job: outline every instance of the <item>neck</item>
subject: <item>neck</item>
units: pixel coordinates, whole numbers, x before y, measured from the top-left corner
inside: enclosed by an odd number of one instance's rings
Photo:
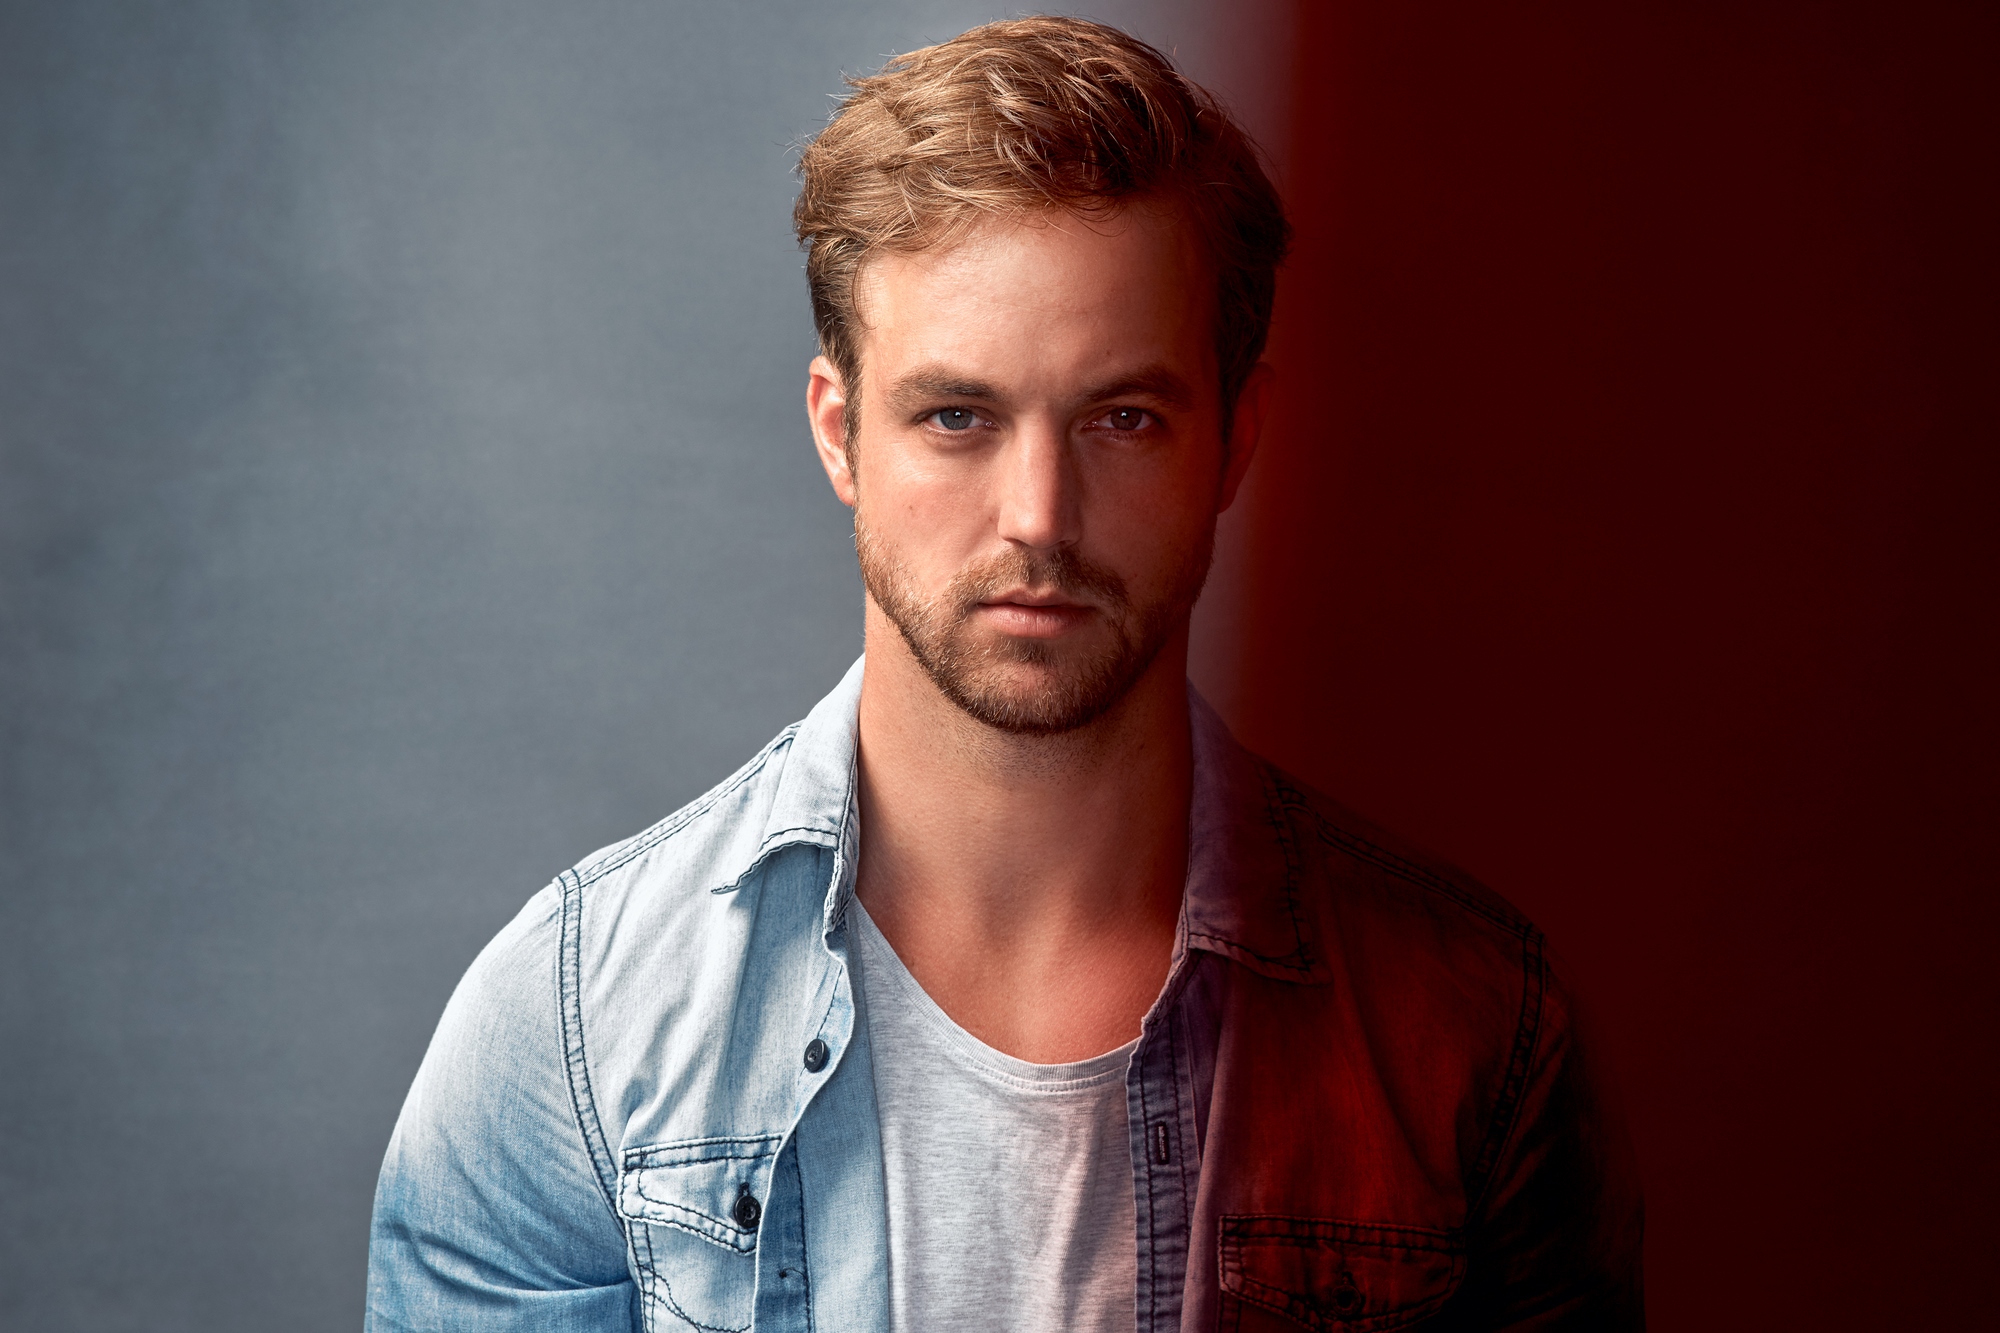
[[[1130,1040],[1165,979],[1185,875],[1192,760],[1185,683],[1186,631],[1174,636],[1126,696],[1102,717],[1071,732],[1046,737],[1001,732],[971,718],[942,694],[871,599],[859,720],[860,848],[858,887],[863,903],[927,993],[974,1035],[1020,1058],[1047,1062],[1080,1059]]]

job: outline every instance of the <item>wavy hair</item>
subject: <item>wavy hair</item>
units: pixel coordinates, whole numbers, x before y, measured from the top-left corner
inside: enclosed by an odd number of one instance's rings
[[[1225,421],[1266,342],[1277,270],[1291,233],[1279,197],[1251,140],[1207,91],[1183,77],[1159,50],[1113,27],[1081,19],[1042,16],[985,24],[947,42],[894,57],[877,74],[847,80],[852,91],[802,154],[794,224],[803,248],[819,345],[847,381],[850,407],[858,406],[857,278],[868,257],[879,252],[915,252],[949,244],[986,218],[1062,210],[1088,218],[1142,200],[1159,200],[1183,211],[1213,266],[1217,287],[1215,343]]]

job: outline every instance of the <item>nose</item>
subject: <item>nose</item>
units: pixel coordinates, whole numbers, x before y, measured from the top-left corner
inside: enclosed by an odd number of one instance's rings
[[[1075,462],[1063,431],[1050,423],[1030,421],[1019,424],[999,453],[996,470],[998,535],[1004,540],[1040,552],[1050,552],[1078,541],[1080,534],[1080,509]]]

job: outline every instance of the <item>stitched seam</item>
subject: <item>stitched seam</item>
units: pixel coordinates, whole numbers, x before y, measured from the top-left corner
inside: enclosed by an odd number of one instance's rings
[[[1322,839],[1405,880],[1444,895],[1468,910],[1517,935],[1525,934],[1531,927],[1464,892],[1448,880],[1420,865],[1398,856],[1335,824],[1307,802],[1296,789],[1281,784],[1281,799],[1288,808],[1310,815],[1316,822]]]
[[[564,1063],[573,1111],[604,1198],[621,1228],[625,1223],[617,1212],[615,1170],[596,1110],[590,1083],[581,1012],[580,983],[580,947],[582,900],[581,885],[571,871],[558,878],[563,892],[558,955],[558,990],[560,1025],[564,1041]]]
[[[1226,1217],[1218,1236],[1217,1256],[1219,1293],[1227,1326],[1230,1331],[1240,1330],[1245,1304],[1236,1294],[1231,1284],[1232,1276],[1241,1282],[1241,1254],[1228,1242]]]
[[[805,833],[814,833],[830,839],[836,839],[838,835],[814,824],[788,826],[782,829],[773,830],[767,834],[760,845],[760,851],[771,848],[774,843],[790,834]]]
[[[644,1263],[646,1306],[645,1314],[648,1333],[656,1333],[658,1325],[656,1315],[658,1300],[656,1289],[658,1284],[657,1262],[652,1249],[650,1229],[642,1226],[633,1229],[644,1237],[646,1256]]]
[[[1189,939],[1255,960],[1265,966],[1305,976],[1312,974],[1317,968],[1313,950],[1307,941],[1301,917],[1299,895],[1300,890],[1299,853],[1282,812],[1288,805],[1284,795],[1291,790],[1281,783],[1270,765],[1259,765],[1259,775],[1264,804],[1264,819],[1284,861],[1286,910],[1294,932],[1294,950],[1287,956],[1268,955],[1249,948],[1238,941],[1189,929]]]
[[[1316,1329],[1350,1328],[1362,1332],[1400,1328],[1430,1316],[1449,1301],[1462,1284],[1467,1261],[1464,1245],[1433,1229],[1269,1214],[1225,1215],[1219,1244],[1225,1300],[1231,1295]],[[1422,1300],[1346,1321],[1320,1311],[1312,1297],[1264,1282],[1245,1270],[1241,1253],[1249,1246],[1288,1245],[1299,1249],[1344,1243],[1387,1254],[1409,1251],[1438,1255],[1450,1261],[1450,1275],[1444,1288]],[[1305,1231],[1245,1234],[1240,1223],[1261,1221],[1291,1224]],[[1302,1321],[1292,1306],[1293,1299],[1305,1300],[1307,1319]],[[1259,1293],[1271,1293],[1278,1301]]]
[[[712,1325],[701,1322],[680,1307],[673,1297],[670,1283],[663,1277],[659,1277],[659,1285],[664,1291],[664,1303],[681,1319],[694,1328],[705,1330],[709,1333],[745,1333],[753,1326],[749,1324],[735,1327]]]
[[[757,776],[781,748],[787,748],[801,724],[793,723],[738,772],[688,805],[609,852],[601,860],[577,867],[575,873],[581,883],[592,883],[678,832],[721,800]]]
[[[1152,1181],[1154,1168],[1151,1158],[1151,1145],[1146,1140],[1151,1121],[1146,1096],[1150,1080],[1146,1077],[1146,1064],[1142,1061],[1139,1066],[1141,1162],[1145,1163],[1148,1205],[1146,1256],[1149,1276],[1148,1287],[1149,1312],[1145,1327],[1150,1329],[1157,1326],[1161,1285],[1158,1279],[1156,1249],[1152,1241],[1156,1226],[1157,1209]],[[1191,983],[1192,967],[1187,960],[1172,974],[1158,1002],[1168,1017],[1169,1028],[1166,1034],[1170,1048],[1180,998]],[[1142,1034],[1135,1058],[1145,1052],[1145,1038]]]
[[[796,1195],[798,1202],[799,1248],[798,1261],[807,1333],[813,1333],[814,1326],[813,1305],[813,1281],[809,1266],[810,1250],[807,1235],[807,1212],[804,1202],[803,1166],[795,1143],[793,1172],[796,1183]]]
[[[1239,1274],[1235,1294],[1241,1301],[1270,1310],[1293,1322],[1318,1332],[1331,1326],[1317,1311],[1307,1310],[1308,1319],[1302,1322],[1292,1311],[1289,1298],[1292,1294],[1245,1274]],[[1260,1293],[1271,1293],[1276,1299]]]
[[[1145,1247],[1148,1309],[1145,1327],[1150,1330],[1157,1328],[1160,1281],[1155,1233],[1157,1228],[1158,1201],[1149,1145],[1145,1141],[1152,1116],[1148,1096],[1149,1079],[1142,1063],[1138,1085],[1141,1115],[1140,1150],[1145,1169],[1147,1204]]]
[[[1431,1244],[1405,1243],[1398,1241],[1370,1241],[1358,1238],[1346,1239],[1328,1236],[1270,1234],[1232,1237],[1233,1243],[1240,1247],[1252,1244],[1263,1246],[1288,1246],[1296,1248],[1314,1248],[1346,1246],[1363,1247],[1384,1252],[1419,1252],[1455,1256],[1459,1253],[1459,1247],[1448,1244]]]
[[[1441,877],[1338,828],[1313,812],[1321,825],[1321,835],[1324,840],[1405,880],[1447,897],[1465,909],[1514,934],[1524,934],[1528,928],[1518,919],[1496,910],[1478,899],[1465,893]]]
[[[646,1192],[644,1188],[644,1177],[642,1172],[637,1178],[634,1190],[643,1201],[660,1206],[671,1208],[714,1221],[723,1226],[729,1225],[724,1219],[718,1218],[699,1207],[682,1202],[672,1198],[656,1196]],[[740,1159],[717,1159],[721,1160],[742,1160]]]
[[[1342,1320],[1337,1316],[1329,1317],[1316,1308],[1312,1298],[1277,1287],[1246,1274],[1240,1276],[1237,1294],[1242,1300],[1259,1305],[1316,1331],[1349,1328],[1365,1333],[1369,1330],[1388,1330],[1407,1326],[1432,1314],[1445,1303],[1456,1288],[1456,1283],[1446,1290],[1417,1302],[1372,1314],[1364,1313],[1360,1319]],[[1292,1307],[1292,1299],[1303,1299],[1307,1302],[1306,1319],[1302,1321]],[[1258,1293],[1270,1293],[1281,1300],[1274,1300]]]
[[[1313,1307],[1312,1299],[1262,1281],[1246,1274],[1238,1274],[1238,1289],[1233,1293],[1242,1301],[1260,1306],[1319,1333],[1337,1328],[1353,1329],[1360,1333],[1406,1327],[1433,1314],[1446,1303],[1457,1288],[1456,1280],[1444,1291],[1417,1302],[1350,1320],[1329,1317]],[[1301,1321],[1292,1306],[1293,1298],[1307,1301],[1306,1319]]]
[[[722,1135],[696,1138],[646,1145],[628,1150],[626,1156],[628,1165],[641,1164],[641,1159],[683,1149],[720,1144],[740,1144],[761,1142],[782,1144],[783,1135],[744,1136],[740,1135]]]
[[[640,1312],[644,1333],[654,1333],[653,1268],[649,1233],[644,1226],[628,1226],[621,1217],[620,1222],[626,1237],[630,1267],[634,1275],[639,1297]],[[644,1258],[639,1254],[643,1243],[645,1251]]]
[[[754,1242],[747,1248],[730,1243],[727,1238],[715,1235],[700,1225],[662,1216],[649,1216],[636,1220],[648,1226],[670,1227],[712,1243],[721,1245],[740,1255],[747,1255],[755,1252]],[[665,1204],[671,1207],[707,1220],[705,1215],[679,1205]]]
[[[1287,822],[1282,816],[1278,783],[1273,771],[1266,765],[1261,775],[1264,781],[1267,820],[1271,825],[1284,857],[1286,868],[1286,903],[1294,932],[1297,954],[1308,969],[1312,964],[1311,949],[1307,942],[1299,911],[1299,856]]]
[[[1172,1164],[1180,1189],[1179,1208],[1175,1224],[1181,1227],[1184,1233],[1190,1230],[1187,1217],[1186,1155],[1181,1133],[1182,1106],[1180,1094],[1180,1054],[1176,1037],[1178,1009],[1171,1016],[1167,1035],[1171,1098],[1174,1112],[1169,1133],[1170,1152],[1174,1155]],[[1166,1284],[1178,1290],[1185,1285],[1185,1267],[1179,1284]],[[1159,1309],[1160,1297],[1157,1289],[1154,1296],[1155,1309]],[[1156,1216],[1154,1229],[1157,1234],[1158,1221]]]
[[[1542,937],[1538,931],[1528,933],[1523,942],[1523,986],[1522,1009],[1509,1070],[1493,1109],[1493,1121],[1473,1172],[1474,1187],[1468,1191],[1468,1213],[1478,1209],[1489,1186],[1499,1158],[1515,1127],[1528,1075],[1539,1046],[1543,1001],[1546,985],[1546,963],[1542,953]]]
[[[1343,1235],[1358,1236],[1364,1233],[1384,1233],[1430,1240],[1428,1245],[1411,1244],[1410,1248],[1436,1248],[1448,1250],[1458,1247],[1449,1231],[1393,1223],[1358,1221],[1349,1219],[1310,1217],[1293,1214],[1247,1213],[1230,1213],[1222,1218],[1223,1234],[1227,1237],[1261,1240],[1267,1238],[1263,1233],[1248,1234],[1237,1224],[1253,1222],[1275,1222],[1301,1225],[1327,1237]],[[1273,1233],[1270,1238],[1301,1234],[1295,1231],[1288,1233]]]
[[[696,1166],[712,1162],[747,1160],[757,1160],[775,1155],[775,1151],[717,1154],[706,1155],[681,1161],[660,1161],[651,1159],[652,1150],[633,1150],[647,1155],[636,1160],[628,1154],[627,1170],[673,1169]],[[641,1187],[642,1197],[646,1197]]]
[[[1186,1234],[1182,1248],[1183,1260],[1182,1284],[1184,1288],[1192,1234],[1191,1202],[1198,1189],[1198,1152],[1194,1131],[1193,1065],[1183,1010],[1177,1005],[1173,1013],[1175,1093],[1174,1147],[1181,1188],[1180,1222]],[[1189,1094],[1184,1106],[1181,1095],[1184,1085]]]

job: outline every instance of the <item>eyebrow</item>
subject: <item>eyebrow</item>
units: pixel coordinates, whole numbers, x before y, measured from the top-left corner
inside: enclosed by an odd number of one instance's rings
[[[1191,407],[1194,396],[1190,387],[1182,377],[1164,366],[1154,366],[1119,378],[1092,389],[1083,397],[1092,402],[1136,396],[1149,397],[1175,408],[1185,410]]]
[[[949,398],[996,400],[1000,395],[994,387],[948,367],[931,365],[917,368],[896,379],[890,387],[889,396],[892,401],[902,404],[928,399]]]
[[[994,386],[948,366],[927,364],[898,377],[890,387],[888,398],[899,405],[930,399],[951,398],[997,401],[1003,396]],[[1171,407],[1187,410],[1195,397],[1184,378],[1164,366],[1151,366],[1090,388],[1080,397],[1083,402],[1097,402],[1126,397],[1149,397]]]

